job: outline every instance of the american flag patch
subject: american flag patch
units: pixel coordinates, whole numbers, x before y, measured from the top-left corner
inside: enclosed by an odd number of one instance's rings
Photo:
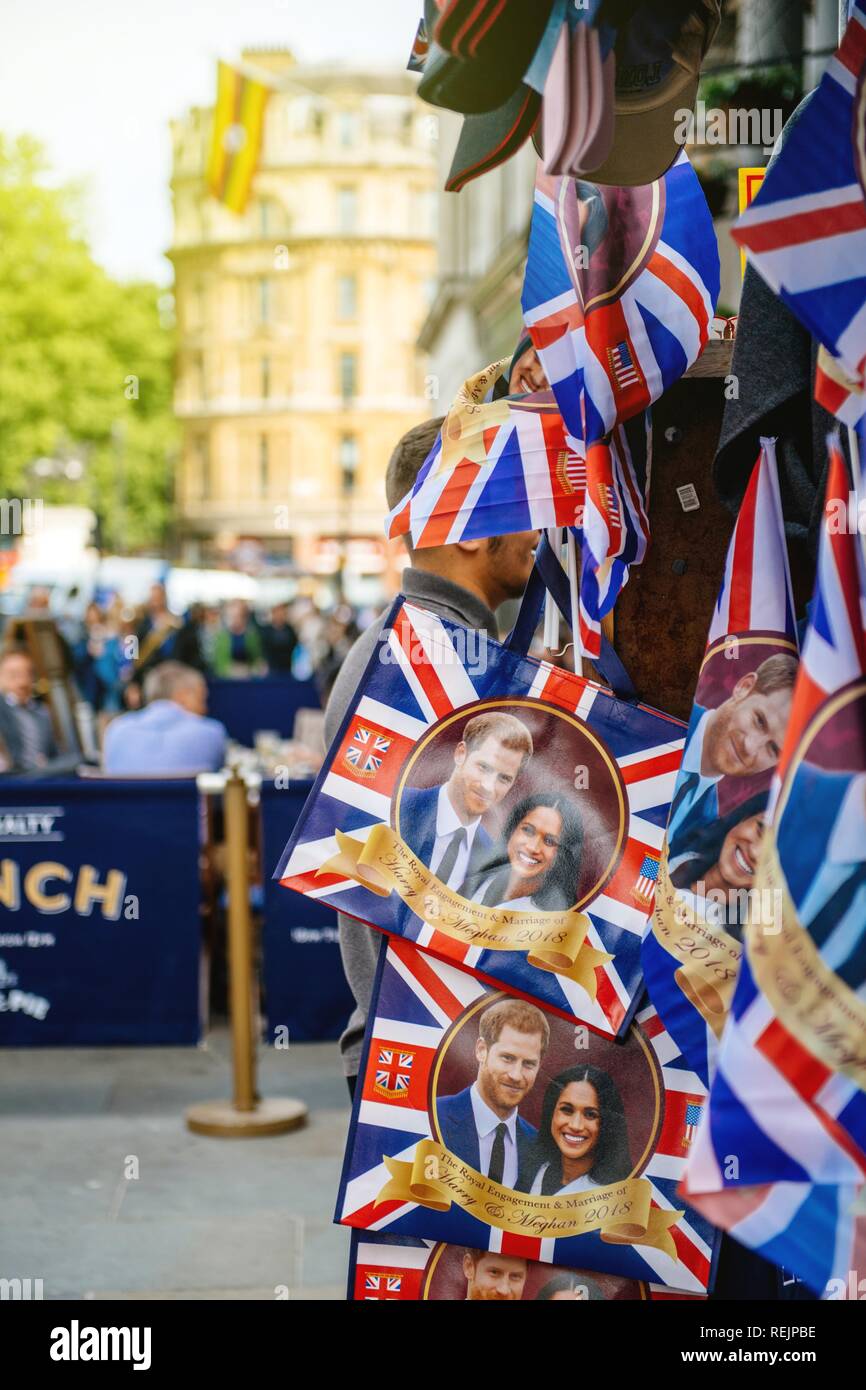
[[[656,856],[646,855],[643,860],[633,890],[633,896],[642,904],[646,904],[648,908],[652,903],[659,870],[660,859]]]
[[[374,1081],[374,1090],[381,1095],[391,1098],[407,1099],[411,1078],[411,1070],[414,1060],[414,1052],[379,1048]]]
[[[623,390],[640,382],[640,377],[626,343],[624,340],[608,350],[608,360],[618,389]]]
[[[702,1107],[700,1103],[695,1103],[691,1102],[687,1104],[685,1114],[685,1128],[683,1138],[683,1147],[689,1147],[693,1141],[697,1126],[701,1117]]]
[[[355,732],[351,742],[344,755],[345,761],[357,776],[374,777],[381,767],[383,757],[391,745],[391,739],[361,726]]]

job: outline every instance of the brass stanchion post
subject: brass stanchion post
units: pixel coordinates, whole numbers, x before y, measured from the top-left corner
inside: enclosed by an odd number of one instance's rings
[[[246,782],[237,770],[232,769],[224,785],[224,808],[227,855],[229,996],[233,1062],[233,1099],[229,1101],[201,1102],[186,1111],[187,1127],[194,1132],[217,1137],[244,1137],[285,1133],[304,1124],[308,1113],[305,1103],[294,1099],[257,1099],[254,1023],[252,925],[249,902],[248,841],[249,814]]]

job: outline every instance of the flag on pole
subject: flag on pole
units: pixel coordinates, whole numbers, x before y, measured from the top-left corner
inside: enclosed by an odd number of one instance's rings
[[[651,1000],[702,1083],[709,1084],[716,1049],[733,996],[742,950],[739,936],[754,904],[753,883],[771,777],[791,703],[797,660],[796,626],[773,439],[764,439],[730,541],[725,569],[711,623],[659,870],[651,927],[642,944],[642,963]]]
[[[208,187],[213,196],[237,214],[242,214],[246,207],[260,156],[265,109],[272,88],[266,83],[248,76],[221,60],[218,65],[218,83],[210,152],[206,175]]]
[[[771,894],[774,922],[750,922],[731,1012],[720,1046],[711,1093],[691,1153],[686,1179],[691,1200],[739,1239],[784,1264],[817,1288],[829,1262],[833,1278],[845,1273],[855,1244],[864,1253],[864,1224],[854,1204],[866,1176],[866,700],[866,578],[858,534],[850,524],[849,483],[838,441],[833,439],[815,593],[789,724],[770,798],[771,823],[764,838],[756,880],[761,891]]]
[[[838,368],[861,388],[866,386],[866,9],[859,3],[853,8],[844,36],[808,106],[769,168],[759,193],[731,230],[732,234],[764,279],[815,337],[838,360]]]
[[[632,563],[640,563],[646,548],[648,525],[644,508],[636,504],[642,488],[628,451],[616,447],[610,436],[617,426],[644,411],[694,363],[707,339],[719,287],[719,259],[711,215],[694,172],[683,152],[664,177],[648,185],[635,187],[600,186],[584,180],[538,174],[522,300],[524,318],[569,432],[584,445],[587,462],[587,507],[583,538],[582,599],[595,620],[611,610]],[[615,509],[630,498],[636,530],[630,550]]]

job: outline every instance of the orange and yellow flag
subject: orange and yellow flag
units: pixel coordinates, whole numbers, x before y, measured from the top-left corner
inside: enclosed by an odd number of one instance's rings
[[[207,171],[207,181],[210,192],[233,211],[240,214],[245,210],[261,149],[265,107],[272,88],[267,84],[248,77],[228,64],[219,61],[217,99],[215,108],[211,148]]]

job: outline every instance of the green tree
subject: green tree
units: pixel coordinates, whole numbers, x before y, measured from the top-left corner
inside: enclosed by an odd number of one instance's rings
[[[155,284],[115,282],[94,262],[82,233],[82,191],[74,185],[50,186],[43,149],[29,136],[10,141],[0,133],[0,489],[5,496],[38,494],[48,502],[74,502],[92,507],[99,517],[104,545],[121,552],[155,546],[164,540],[171,513],[172,463],[177,438],[171,411],[173,335],[159,309],[162,292]],[[33,461],[45,457],[78,456],[86,464],[82,481],[33,478]]]

